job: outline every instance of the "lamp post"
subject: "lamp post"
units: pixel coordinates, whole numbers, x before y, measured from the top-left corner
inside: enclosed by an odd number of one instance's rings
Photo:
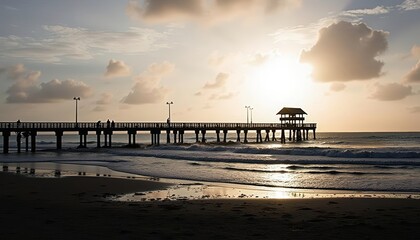
[[[171,119],[171,105],[173,104],[172,100],[171,102],[166,102],[167,106],[168,104],[169,110],[168,119],[168,123],[170,123]]]
[[[255,108],[249,108],[250,110],[250,114],[251,112],[250,117],[250,122],[252,125],[253,119],[252,115],[253,116],[252,114],[252,110]]]
[[[245,107],[247,110],[247,125],[249,122],[249,109],[252,107],[248,106],[245,106]]]
[[[78,101],[80,101],[80,97],[74,97],[73,100],[75,100],[76,104],[76,112],[75,110],[76,114],[76,120],[75,118],[76,122],[75,120],[76,124],[76,128],[77,127],[78,121]]]

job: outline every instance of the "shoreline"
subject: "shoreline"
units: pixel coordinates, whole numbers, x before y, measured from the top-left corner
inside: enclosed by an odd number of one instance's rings
[[[215,199],[172,201],[123,202],[106,200],[122,193],[149,191],[171,186],[165,183],[147,180],[84,176],[56,178],[30,178],[20,175],[1,172],[0,177],[0,222],[2,226],[2,236],[6,239],[36,238],[45,239],[57,238],[62,239],[114,239],[118,238],[131,239],[275,239],[283,238],[308,239],[352,239],[356,238],[387,239],[391,238],[418,239],[420,235],[420,200],[410,199],[351,198],[261,199]]]
[[[172,200],[170,201],[183,200],[214,199],[289,199],[312,198],[391,198],[402,199],[406,198],[415,199],[420,199],[420,193],[414,192],[394,192],[372,191],[317,189],[307,189],[276,187],[258,186],[233,183],[210,182],[180,179],[175,179],[146,176],[131,173],[116,171],[104,166],[79,164],[75,163],[39,162],[20,162],[18,163],[2,163],[4,172],[4,165],[9,166],[7,172],[30,177],[55,178],[80,177],[100,177],[120,179],[134,179],[142,181],[160,182],[166,184],[166,188],[159,188],[152,191],[138,192],[128,192],[113,199],[117,201],[127,201],[134,202],[139,201]],[[59,168],[59,175],[56,174]]]

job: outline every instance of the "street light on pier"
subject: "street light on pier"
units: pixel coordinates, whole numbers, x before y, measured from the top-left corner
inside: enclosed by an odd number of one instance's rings
[[[250,112],[250,121],[251,125],[253,121],[252,119],[253,119],[252,115],[253,117],[252,112],[252,110],[255,108],[249,108]]]
[[[169,110],[168,118],[167,122],[170,123],[171,119],[171,105],[173,104],[172,100],[171,102],[166,102],[167,106],[168,104]]]
[[[76,125],[77,128],[78,120],[78,101],[82,100],[81,99],[80,97],[74,97],[73,100],[75,100],[76,104],[76,108],[75,111],[76,109],[75,113],[76,111],[75,117],[76,115],[75,119]]]
[[[247,125],[249,122],[249,108],[250,110],[251,106],[245,106],[245,107],[247,110]]]

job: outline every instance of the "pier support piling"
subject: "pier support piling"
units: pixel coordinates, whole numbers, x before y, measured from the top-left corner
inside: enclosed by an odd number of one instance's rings
[[[202,143],[205,143],[206,142],[205,133],[206,135],[206,130],[202,129],[204,130],[201,130],[202,136]]]
[[[62,148],[62,141],[63,131],[55,131],[56,139],[56,148],[57,150],[61,150]]]
[[[17,146],[17,152],[20,153],[21,151],[21,136],[22,138],[21,132],[17,132],[16,134]]]
[[[240,142],[240,134],[241,130],[239,129],[235,131],[237,132],[237,140],[235,141]]]
[[[36,150],[36,140],[37,132],[35,131],[31,131],[30,136],[31,134],[31,152],[35,152]]]
[[[3,131],[3,153],[8,153],[9,151],[9,142],[10,132],[8,131]]]
[[[196,143],[200,142],[199,141],[199,130],[195,130],[196,139]]]

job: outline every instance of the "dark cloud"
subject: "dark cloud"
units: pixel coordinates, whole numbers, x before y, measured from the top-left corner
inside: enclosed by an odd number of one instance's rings
[[[216,77],[214,81],[215,82],[208,82],[204,85],[203,89],[216,89],[224,87],[229,77],[229,74],[223,73],[219,73]]]
[[[409,96],[414,94],[414,93],[411,86],[407,86],[397,83],[381,84],[377,83],[373,92],[371,95],[371,98],[383,101],[392,101],[401,100]]]
[[[164,22],[176,20],[181,20],[196,17],[203,13],[203,0],[145,0],[142,6],[136,1],[130,1],[126,9],[128,15],[133,18],[153,22]]]
[[[92,94],[92,88],[82,82],[70,79],[68,80],[60,80],[56,79],[46,82],[39,83],[39,79],[41,75],[41,71],[32,71],[26,70],[22,64],[18,64],[8,69],[8,76],[13,82],[12,86],[9,87],[6,92],[8,95],[6,99],[7,103],[48,103],[57,102],[63,100],[69,100],[75,96],[86,97],[90,97]]]
[[[167,61],[162,63],[155,63],[150,65],[145,71],[135,78],[136,83],[132,88],[131,92],[125,97],[122,100],[123,103],[132,104],[144,104],[157,103],[163,100],[169,91],[169,90],[161,85],[161,78],[169,74],[174,70],[175,66]]]
[[[130,67],[126,65],[123,61],[115,60],[111,59],[109,62],[108,66],[106,67],[106,71],[105,76],[109,78],[120,77],[125,77],[130,75],[131,73]]]
[[[378,30],[373,30],[364,23],[354,24],[342,21],[324,28],[319,31],[319,37],[317,43],[308,51],[303,51],[301,55],[301,61],[312,64],[313,66],[313,76],[315,80],[326,82],[339,81],[364,80],[371,79],[380,76],[384,63],[375,58],[385,51],[388,45],[387,38],[388,33]]]
[[[191,20],[207,22],[221,21],[235,17],[242,16],[249,17],[258,13],[262,13],[263,14],[277,11],[291,6],[295,6],[299,4],[301,0],[145,0],[142,4],[138,1],[131,0],[128,4],[126,10],[127,13],[131,18],[155,23]]]

